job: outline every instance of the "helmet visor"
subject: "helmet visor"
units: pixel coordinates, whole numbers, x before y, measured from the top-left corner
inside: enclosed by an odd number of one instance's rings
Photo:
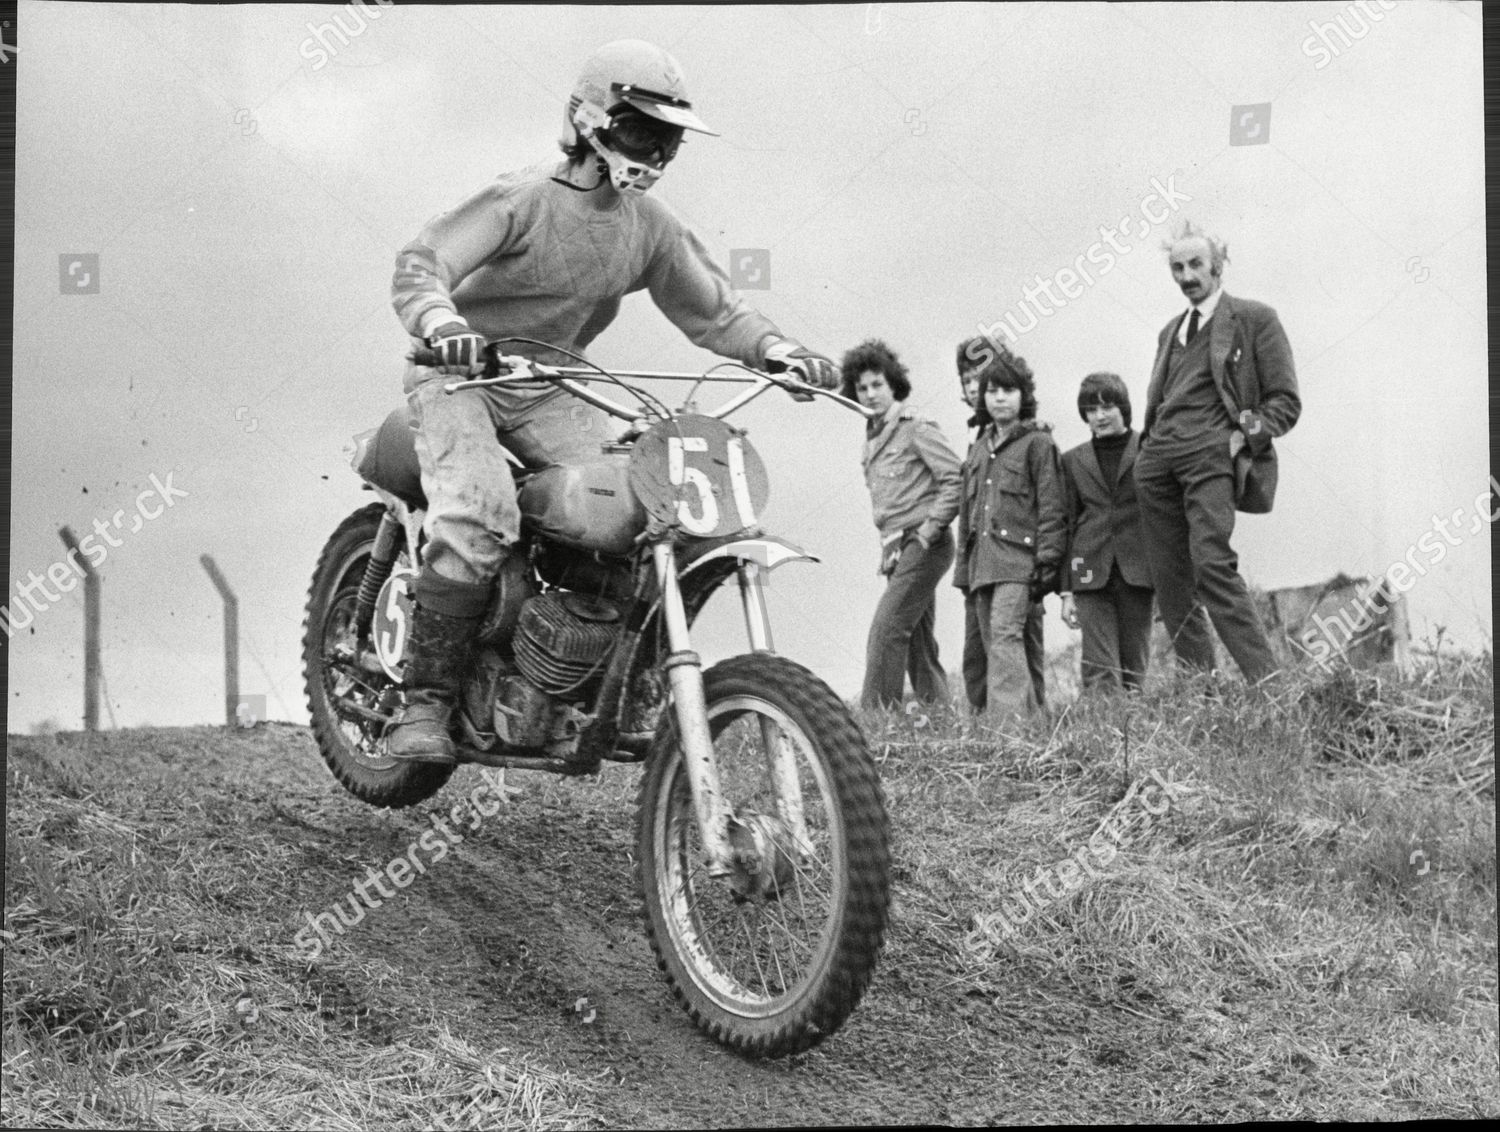
[[[718,131],[714,131],[695,114],[687,100],[656,92],[631,84],[614,83],[611,88],[612,94],[618,99],[647,115],[673,126],[719,137]]]

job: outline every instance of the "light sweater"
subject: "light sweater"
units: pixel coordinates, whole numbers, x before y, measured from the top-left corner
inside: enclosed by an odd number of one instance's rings
[[[616,318],[623,295],[647,288],[658,308],[698,346],[751,365],[764,364],[763,348],[781,332],[734,291],[700,239],[660,200],[644,195],[621,195],[611,209],[596,209],[593,196],[552,181],[567,171],[563,162],[542,164],[501,176],[429,222],[398,256],[392,290],[393,305],[404,327],[415,337],[425,337],[457,311],[477,333],[493,338],[510,333],[535,338],[581,353]],[[565,356],[522,344],[506,344],[503,351],[557,364],[569,361]]]

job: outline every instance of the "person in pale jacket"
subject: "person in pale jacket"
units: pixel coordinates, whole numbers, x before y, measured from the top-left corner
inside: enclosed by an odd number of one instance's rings
[[[907,369],[885,343],[871,338],[847,352],[841,362],[842,392],[880,414],[868,420],[862,462],[881,544],[880,572],[888,579],[869,631],[861,705],[869,709],[899,706],[908,672],[916,699],[928,703],[947,703],[948,689],[935,635],[935,592],[955,556],[950,526],[958,509],[961,463],[935,422],[919,416],[904,403],[912,390]]]

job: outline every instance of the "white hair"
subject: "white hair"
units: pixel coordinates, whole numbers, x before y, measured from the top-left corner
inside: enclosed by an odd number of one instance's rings
[[[1226,242],[1219,237],[1206,231],[1188,219],[1183,219],[1174,230],[1172,236],[1162,244],[1163,250],[1169,254],[1176,243],[1189,238],[1201,238],[1209,245],[1212,271],[1216,276],[1220,273],[1224,264],[1229,261],[1228,247]]]

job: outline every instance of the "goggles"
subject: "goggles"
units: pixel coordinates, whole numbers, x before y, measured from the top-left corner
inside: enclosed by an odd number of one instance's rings
[[[668,125],[625,105],[610,113],[607,126],[598,131],[604,144],[628,159],[647,162],[659,166],[664,165],[675,157],[685,131],[680,127]]]

